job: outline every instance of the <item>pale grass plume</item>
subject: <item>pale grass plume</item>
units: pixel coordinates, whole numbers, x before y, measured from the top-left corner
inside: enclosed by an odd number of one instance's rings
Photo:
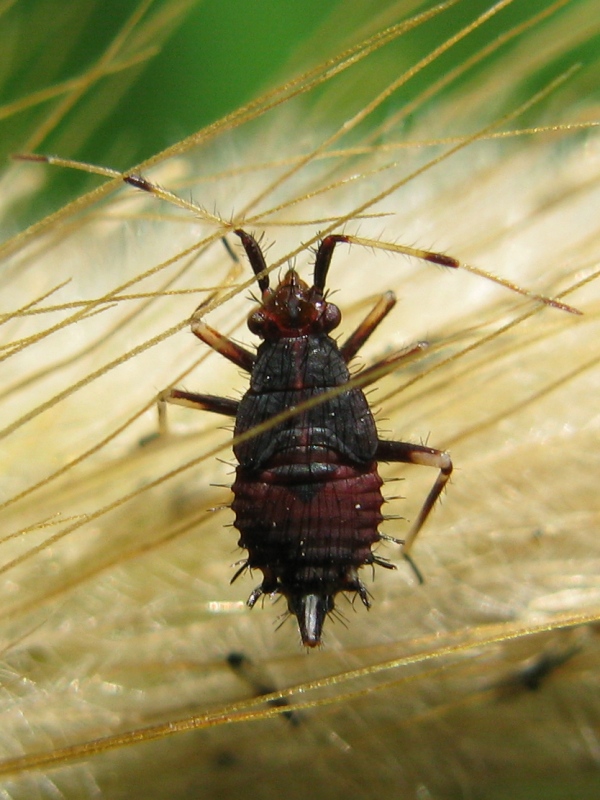
[[[596,623],[600,606],[598,524],[598,310],[600,141],[598,131],[597,1],[540,3],[518,17],[502,17],[523,2],[483,3],[480,13],[461,0],[447,7],[398,1],[369,16],[360,4],[342,2],[298,54],[283,79],[248,105],[133,170],[196,207],[193,213],[109,179],[93,192],[3,242],[2,529],[2,778],[4,797],[189,797],[204,796],[315,797],[532,797],[564,785],[564,797],[596,797],[599,761]],[[229,584],[239,552],[230,522],[230,433],[214,415],[169,409],[170,435],[157,440],[155,397],[170,384],[236,398],[246,385],[244,376],[188,333],[188,319],[200,303],[213,327],[251,345],[245,321],[256,287],[244,258],[237,262],[221,242],[234,224],[261,235],[276,276],[292,259],[303,277],[311,277],[310,245],[326,230],[439,251],[540,294],[554,296],[584,312],[580,317],[545,306],[464,270],[447,270],[376,249],[338,246],[328,280],[349,333],[381,292],[393,288],[400,302],[356,362],[365,365],[423,338],[431,344],[423,357],[380,381],[371,396],[382,435],[450,449],[457,470],[412,553],[426,581],[420,586],[391,543],[379,550],[399,567],[363,577],[374,597],[371,612],[338,602],[344,618],[328,620],[323,650],[307,655],[290,620],[277,630],[284,604],[244,607],[257,575]],[[391,516],[382,531],[401,538],[433,480],[428,470],[383,465]],[[8,210],[35,196],[56,166],[15,164],[7,169],[1,201]],[[22,143],[44,152],[41,121]],[[479,36],[472,52],[459,48]]]

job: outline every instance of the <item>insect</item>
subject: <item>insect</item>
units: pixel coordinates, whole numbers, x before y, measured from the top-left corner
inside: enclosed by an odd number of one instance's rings
[[[338,593],[357,594],[368,609],[369,593],[357,574],[363,565],[395,566],[374,553],[372,547],[388,537],[378,531],[383,500],[377,462],[387,460],[435,467],[440,471],[404,544],[406,554],[451,475],[452,463],[449,454],[427,446],[379,439],[372,413],[361,387],[347,386],[350,376],[347,365],[396,303],[393,293],[385,293],[351,336],[340,347],[330,334],[341,323],[340,309],[325,298],[325,283],[335,245],[352,242],[352,236],[326,235],[316,251],[313,286],[308,286],[291,268],[275,289],[271,288],[262,249],[250,233],[236,229],[258,282],[263,302],[248,316],[248,329],[262,339],[255,355],[199,320],[192,319],[193,334],[250,375],[250,387],[240,401],[173,389],[163,394],[161,400],[234,417],[236,438],[274,417],[330,391],[330,395],[232,447],[238,463],[233,486],[235,525],[240,534],[239,545],[249,554],[231,581],[247,570],[260,571],[263,577],[246,602],[252,608],[262,595],[284,595],[290,613],[296,616],[303,645],[311,648],[321,644],[324,619],[333,611]],[[363,386],[377,380],[384,365],[397,364],[425,347],[422,342],[361,372]],[[456,266],[452,259],[438,256],[448,266]]]

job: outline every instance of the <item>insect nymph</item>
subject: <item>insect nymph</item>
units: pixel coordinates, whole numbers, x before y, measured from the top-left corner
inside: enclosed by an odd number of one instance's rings
[[[452,462],[446,453],[426,446],[379,439],[372,414],[362,389],[352,385],[333,394],[330,390],[346,385],[350,378],[347,364],[395,304],[394,294],[386,292],[355,331],[340,347],[330,334],[342,321],[339,308],[325,299],[325,280],[336,243],[353,241],[351,236],[335,235],[324,237],[316,252],[313,286],[309,287],[291,268],[275,290],[270,287],[264,257],[258,243],[249,233],[236,229],[258,280],[263,302],[248,318],[249,329],[263,340],[255,355],[198,320],[192,320],[193,333],[250,375],[250,387],[240,401],[174,389],[164,393],[161,400],[235,417],[235,437],[276,416],[329,391],[331,395],[232,447],[238,462],[233,486],[235,525],[240,534],[239,545],[249,554],[232,580],[248,569],[262,572],[263,579],[247,600],[251,608],[262,595],[284,595],[290,613],[296,616],[303,644],[311,648],[321,643],[324,620],[333,610],[337,593],[358,594],[365,606],[370,607],[369,595],[358,574],[363,565],[394,566],[371,551],[374,545],[387,537],[378,531],[383,500],[377,461],[394,461],[437,467],[439,474],[406,540],[405,555],[452,473]],[[421,343],[361,372],[363,386],[378,379],[383,364],[395,364],[424,347]]]

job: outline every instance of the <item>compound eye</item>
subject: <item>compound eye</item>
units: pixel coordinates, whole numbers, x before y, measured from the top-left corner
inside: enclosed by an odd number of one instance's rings
[[[324,330],[327,332],[331,331],[339,325],[341,321],[341,313],[338,307],[331,303],[327,303],[322,317]]]
[[[258,310],[250,314],[248,318],[247,324],[249,329],[253,334],[261,336],[264,330],[266,318],[262,310]]]

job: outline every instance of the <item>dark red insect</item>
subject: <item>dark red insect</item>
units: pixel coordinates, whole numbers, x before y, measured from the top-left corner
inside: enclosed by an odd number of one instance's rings
[[[426,446],[379,439],[373,417],[362,389],[351,386],[233,446],[238,463],[233,487],[235,526],[240,533],[239,544],[249,555],[232,580],[248,569],[262,571],[263,579],[247,600],[251,608],[262,595],[284,594],[290,612],[296,616],[303,644],[310,647],[320,645],[324,620],[333,610],[338,592],[356,593],[368,608],[369,595],[357,572],[364,565],[394,566],[372,552],[372,547],[387,536],[378,532],[383,500],[377,461],[393,461],[437,467],[440,473],[406,539],[405,556],[452,472],[452,463],[448,454]],[[263,302],[248,318],[249,329],[263,340],[255,355],[200,321],[192,321],[192,333],[235,364],[250,373],[250,386],[241,401],[172,389],[161,398],[166,401],[235,417],[235,437],[274,417],[349,381],[348,363],[395,304],[394,294],[386,292],[351,336],[340,347],[330,335],[342,320],[339,308],[325,299],[325,282],[335,244],[352,241],[351,237],[336,234],[325,237],[317,249],[312,288],[302,281],[294,270],[289,270],[275,291],[269,287],[265,260],[257,241],[242,229],[237,231],[257,278]],[[425,346],[420,343],[360,373],[365,385],[378,379],[383,366],[397,364]]]

